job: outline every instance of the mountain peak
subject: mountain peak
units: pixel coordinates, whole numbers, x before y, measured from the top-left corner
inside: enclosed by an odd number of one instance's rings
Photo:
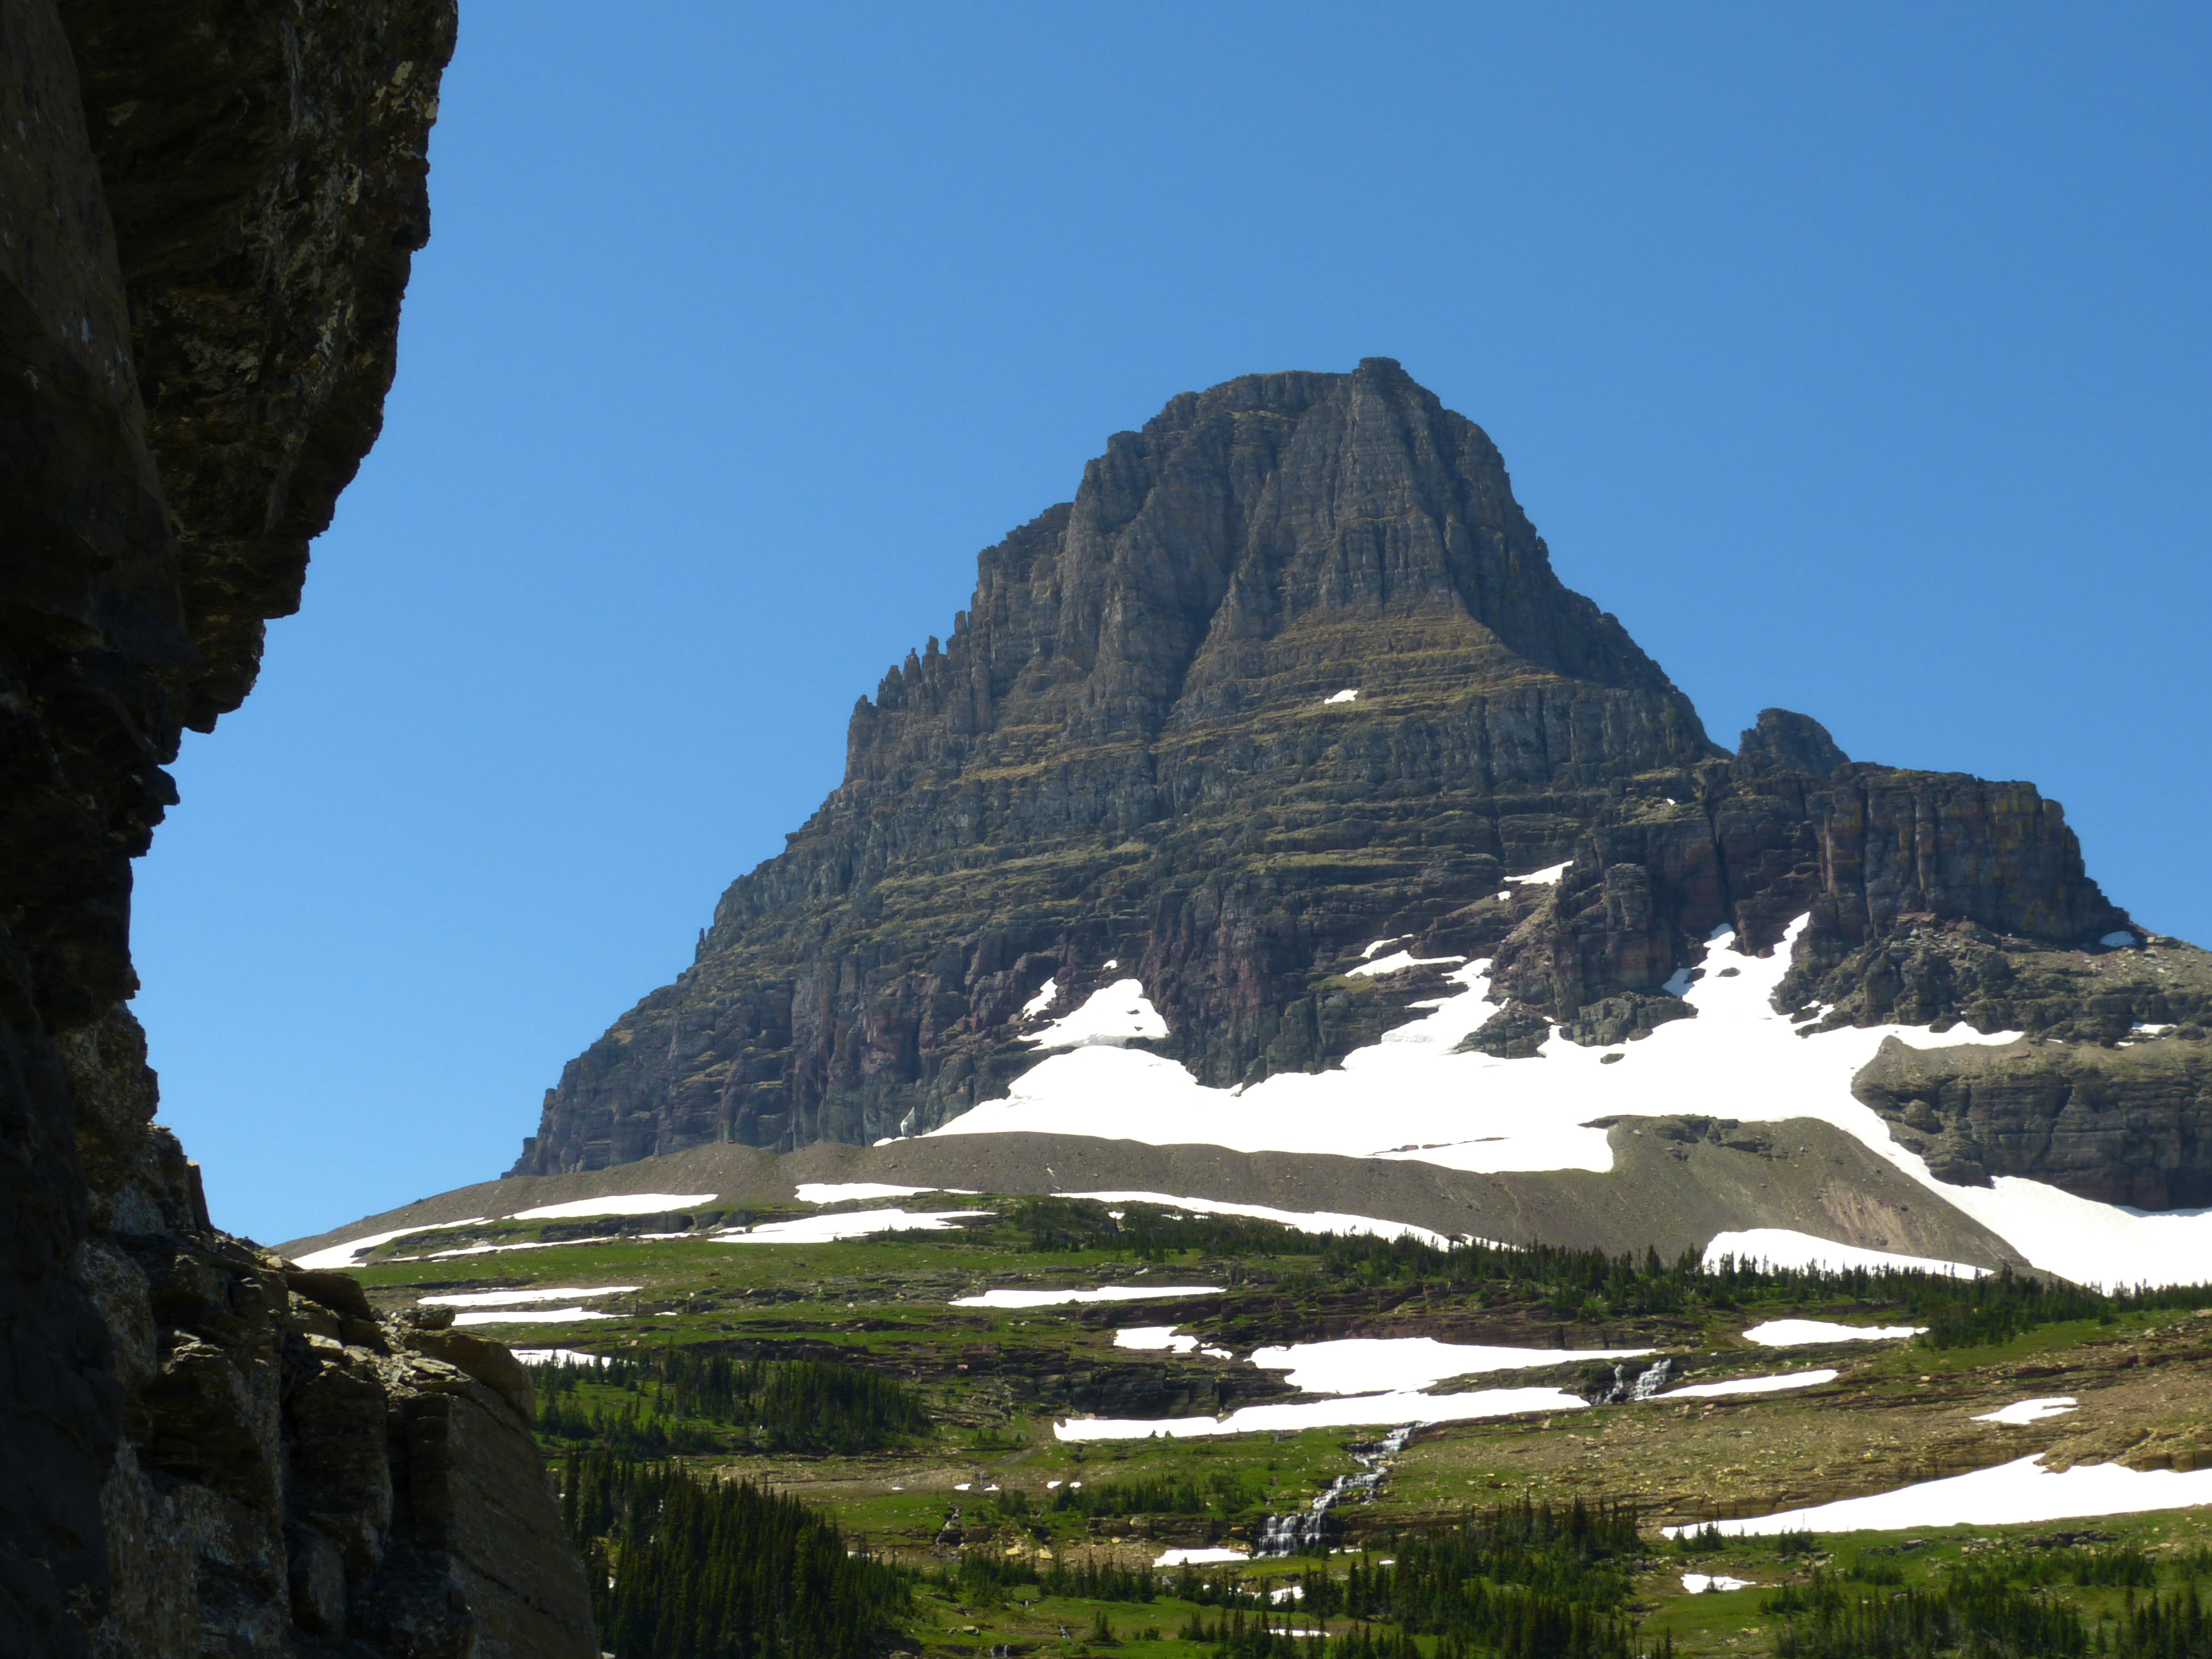
[[[1448,684],[1455,693],[1553,676],[1650,694],[1663,703],[1686,760],[1708,750],[1693,709],[1613,618],[1559,582],[1489,437],[1385,359],[1368,359],[1352,375],[1294,372],[1246,376],[1174,398],[1139,432],[1119,433],[1086,468],[1074,500],[1043,514],[981,555],[972,606],[959,615],[941,668],[910,654],[854,719],[848,781],[905,757],[914,744],[1048,726],[1067,742],[1139,737],[1364,685],[1371,696]]]
[[[916,1133],[1000,1097],[1040,1056],[1024,1035],[1033,1018],[1133,980],[1165,1029],[1145,1043],[1216,1090],[1327,1067],[1432,1006],[1437,964],[1486,957],[1500,1012],[1468,1042],[1500,1058],[1528,1054],[1551,1036],[1607,1045],[1686,1015],[1680,988],[1723,928],[1756,950],[1795,939],[1785,989],[1833,1019],[1881,1023],[1907,990],[1917,1018],[2117,1036],[2154,1005],[2108,987],[2093,1008],[2005,953],[2092,944],[2126,922],[2087,877],[2072,831],[2030,786],[1856,767],[1808,716],[1767,709],[1732,758],[1710,741],[1691,704],[1613,617],[1561,583],[1489,437],[1385,358],[1346,374],[1263,373],[1178,396],[1086,465],[1076,492],[981,554],[971,604],[854,707],[844,781],[778,855],[731,885],[683,979],[649,995],[565,1070],[517,1173],[590,1170],[715,1140],[778,1147]]]

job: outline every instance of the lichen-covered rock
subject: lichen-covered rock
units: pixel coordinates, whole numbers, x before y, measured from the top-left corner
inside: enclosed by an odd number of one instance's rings
[[[1691,1012],[1678,994],[1723,927],[1764,950],[1808,915],[1790,982],[1793,1010],[1822,1000],[1832,1020],[2078,1020],[2076,1003],[2004,994],[2005,964],[2081,948],[2130,923],[2092,883],[2061,811],[2029,786],[1855,763],[1806,715],[1767,709],[1730,757],[1709,741],[1688,702],[1613,618],[1559,584],[1486,436],[1383,360],[1347,374],[1255,375],[1176,399],[1141,432],[1115,436],[1076,494],[981,555],[974,604],[854,708],[844,782],[779,855],[728,889],[688,971],[640,1003],[565,1070],[514,1172],[586,1170],[723,1139],[777,1148],[927,1130],[993,1097],[1038,1057],[1020,1012],[1049,979],[1059,1013],[1116,978],[1138,977],[1170,1030],[1157,1047],[1217,1087],[1335,1063],[1437,993],[1436,975],[1352,976],[1366,944],[1398,937],[1416,957],[1489,957],[1501,1011],[1468,1046],[1518,1058],[1559,1033],[1589,1044],[1632,1040]],[[1504,878],[1565,862],[1555,884]]]

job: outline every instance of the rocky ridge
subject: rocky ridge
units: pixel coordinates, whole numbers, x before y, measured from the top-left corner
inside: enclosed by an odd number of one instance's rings
[[[2140,1024],[2172,1024],[2185,1045],[2203,1007],[2202,955],[2138,929],[2091,881],[2061,809],[2029,785],[1852,763],[1812,719],[1769,709],[1731,754],[1710,741],[1689,702],[1611,617],[1560,584],[1488,438],[1384,359],[1350,373],[1255,375],[1175,399],[1140,432],[1116,434],[1075,495],[982,553],[973,603],[854,708],[844,782],[775,857],[726,890],[689,970],[641,1002],[566,1069],[513,1174],[590,1170],[720,1141],[779,1148],[927,1131],[1002,1091],[1037,1058],[1023,1010],[1048,986],[1054,1015],[1115,978],[1137,977],[1169,1028],[1154,1046],[1217,1087],[1328,1065],[1388,1030],[1437,984],[1433,972],[1351,977],[1364,945],[1393,937],[1417,957],[1491,956],[1503,1012],[1472,1041],[1499,1055],[1528,1054],[1553,1026],[1579,1042],[1614,1043],[1690,1012],[1667,986],[1703,969],[1708,937],[1726,927],[1762,950],[1809,914],[1784,993],[1810,1025],[1900,1020],[2117,1043]],[[1565,863],[1557,884],[1512,884],[1507,876]],[[2080,1177],[2065,1159],[2024,1158],[2062,1183]],[[2170,1091],[2150,1111],[2163,1122],[2193,1109]]]
[[[0,10],[0,498],[10,550],[0,608],[0,1224],[9,1248],[0,1296],[0,1649],[15,1655],[588,1654],[595,1650],[581,1571],[553,1512],[511,1360],[488,1343],[374,1319],[357,1294],[214,1228],[183,1150],[152,1121],[156,1086],[128,1010],[131,865],[176,793],[165,771],[185,726],[206,731],[252,686],[265,620],[296,607],[308,549],[379,429],[411,254],[428,237],[426,142],[456,24],[451,0],[268,0],[153,6],[125,0],[28,0]]]

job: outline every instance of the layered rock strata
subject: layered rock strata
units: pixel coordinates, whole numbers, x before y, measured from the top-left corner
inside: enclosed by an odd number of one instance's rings
[[[455,26],[451,0],[367,5],[325,0],[23,0],[0,11],[0,1651],[14,1654],[591,1653],[581,1571],[560,1535],[511,1371],[484,1345],[380,1324],[331,1283],[306,1277],[210,1224],[191,1165],[152,1118],[154,1083],[128,1012],[131,864],[175,794],[165,771],[185,726],[208,730],[253,684],[264,620],[296,606],[307,550],[378,429],[410,254],[428,236],[425,144]]]
[[[155,1092],[137,1024],[124,1011],[63,1039],[92,1202],[76,1272],[111,1339],[107,1368],[123,1391],[121,1438],[99,1495],[111,1573],[105,1604],[89,1607],[89,1651],[106,1656],[406,1654],[411,1659],[587,1658],[596,1651],[588,1593],[532,1435],[530,1379],[505,1346],[451,1329],[450,1310],[380,1319],[350,1274],[303,1270],[209,1223],[197,1173],[172,1134],[151,1123]]]
[[[1690,1010],[1673,994],[1723,927],[1763,950],[1806,914],[1789,993],[1814,1024],[1897,1019],[2123,1040],[2165,982],[2132,948],[2151,941],[2092,882],[2061,810],[2030,786],[1851,763],[1814,720],[1770,709],[1731,755],[1710,741],[1688,702],[1613,618],[1560,584],[1488,438],[1383,359],[1347,374],[1255,375],[1179,398],[1087,467],[1077,494],[981,554],[973,604],[854,709],[844,782],[775,857],[727,890],[689,970],[641,1002],[565,1070],[514,1174],[588,1170],[720,1140],[781,1148],[925,1131],[993,1097],[1039,1057],[1024,1011],[1049,985],[1048,1015],[1118,977],[1138,977],[1169,1029],[1158,1048],[1218,1087],[1333,1064],[1436,991],[1435,972],[1354,977],[1365,945],[1395,937],[1416,957],[1491,956],[1502,1012],[1473,1041],[1499,1055],[1530,1054],[1554,1028],[1585,1043],[1636,1038]],[[2081,973],[2109,981],[2100,1000],[2065,991]],[[1507,878],[1564,863],[1556,884]]]

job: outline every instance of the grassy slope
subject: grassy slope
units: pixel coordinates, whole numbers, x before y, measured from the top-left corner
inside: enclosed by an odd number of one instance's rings
[[[1124,1248],[1034,1247],[1006,1200],[950,1197],[904,1200],[909,1207],[995,1207],[1002,1215],[965,1231],[800,1245],[737,1245],[691,1238],[581,1243],[429,1261],[438,1249],[537,1241],[539,1228],[509,1224],[402,1239],[359,1273],[380,1304],[410,1308],[423,1293],[622,1283],[641,1290],[596,1304],[617,1316],[574,1323],[477,1328],[517,1346],[556,1346],[610,1352],[671,1342],[748,1356],[839,1358],[912,1383],[926,1398],[936,1426],[926,1439],[864,1455],[812,1458],[728,1451],[709,1459],[826,1506],[867,1547],[925,1566],[954,1559],[932,1547],[956,1507],[967,1551],[1063,1562],[1149,1563],[1165,1545],[1241,1544],[1266,1510],[1300,1505],[1351,1464],[1345,1448],[1368,1431],[1090,1444],[1056,1441],[1052,1421],[1164,1389],[1203,1410],[1286,1392],[1240,1357],[1263,1342],[1393,1334],[1544,1346],[1661,1346],[1685,1356],[1698,1380],[1823,1364],[1842,1370],[1835,1383],[1804,1393],[1612,1407],[1425,1431],[1406,1451],[1376,1504],[1344,1511],[1352,1540],[1386,1552],[1394,1528],[1444,1522],[1468,1506],[1521,1498],[1631,1497],[1656,1524],[1818,1503],[2045,1451],[2054,1464],[2122,1458],[2145,1468],[2212,1464],[2212,1322],[2187,1309],[2043,1327],[1991,1347],[1940,1350],[1886,1343],[1778,1352],[1745,1344],[1740,1332],[1767,1316],[1895,1320],[1895,1305],[1798,1300],[1778,1292],[1739,1306],[1628,1317],[1591,1305],[1565,1311],[1528,1286],[1449,1287],[1327,1273],[1311,1240],[1263,1228],[1224,1255],[1189,1249],[1142,1261]],[[1723,1572],[1770,1586],[1809,1565],[1749,1540],[1690,1559],[1657,1544],[1635,1588],[1650,1631],[1669,1630],[1686,1651],[1759,1651],[1772,1632],[1759,1590],[1686,1597],[1681,1571]],[[927,1590],[917,1633],[927,1646],[1012,1642],[1079,1650],[1102,1606],[1121,1638],[1157,1627],[1164,1655],[1190,1610],[1182,1605],[979,1600]],[[1241,1496],[1204,1515],[1086,1516],[1052,1512],[1050,1482],[1207,1481],[1216,1475]],[[951,1299],[990,1286],[1143,1282],[1226,1285],[1222,1297],[1013,1310],[951,1308]],[[2212,1523],[2187,1512],[2011,1530],[2030,1536],[2084,1528],[2167,1548],[2212,1540]],[[1236,1351],[1231,1361],[1115,1349],[1115,1327],[1171,1322]],[[2071,1395],[2083,1402],[2076,1413],[2021,1428],[1973,1423],[1974,1414],[2028,1395]],[[1980,1545],[1945,1528],[1900,1558],[1911,1583],[1929,1581]],[[1321,1570],[1322,1563],[1284,1561],[1248,1569],[1262,1579]],[[1588,1367],[1562,1367],[1509,1380],[1569,1384]],[[2119,1592],[2067,1591],[2093,1611]]]

